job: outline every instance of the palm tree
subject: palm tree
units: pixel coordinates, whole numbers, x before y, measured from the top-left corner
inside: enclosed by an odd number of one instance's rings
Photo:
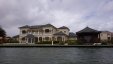
[[[2,38],[1,41],[2,42],[6,41],[5,40],[6,33],[4,29],[3,30],[1,26],[0,29],[0,37]]]

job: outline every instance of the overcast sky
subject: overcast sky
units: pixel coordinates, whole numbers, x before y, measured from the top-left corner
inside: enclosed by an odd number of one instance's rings
[[[100,30],[104,30],[113,31],[113,0],[0,0],[0,24],[6,31],[8,36],[11,36],[19,34],[19,30],[18,27],[20,27],[24,25],[34,25],[45,24],[50,23],[57,27],[64,26],[62,25],[69,27],[72,32],[75,32],[80,30],[88,26],[95,29]]]

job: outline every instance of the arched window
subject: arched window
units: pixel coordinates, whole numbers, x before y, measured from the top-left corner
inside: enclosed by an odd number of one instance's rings
[[[42,41],[42,37],[39,37],[39,41],[41,42]]]

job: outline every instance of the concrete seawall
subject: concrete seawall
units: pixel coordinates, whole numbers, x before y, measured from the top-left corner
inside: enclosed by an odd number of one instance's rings
[[[102,48],[106,47],[109,48],[113,48],[113,45],[54,45],[42,44],[0,44],[0,47],[87,47],[85,48],[92,47],[97,47],[100,48],[98,47]]]

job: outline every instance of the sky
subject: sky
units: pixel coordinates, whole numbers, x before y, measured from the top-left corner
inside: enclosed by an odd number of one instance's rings
[[[20,34],[19,33],[19,27],[26,25],[39,25],[48,24],[48,23],[52,24],[57,27],[65,26],[69,27],[71,32],[75,32],[74,33],[88,26],[94,29],[104,31],[113,31],[113,0],[0,0],[0,27],[1,25],[3,29],[4,28],[7,33],[8,36],[12,36]]]

